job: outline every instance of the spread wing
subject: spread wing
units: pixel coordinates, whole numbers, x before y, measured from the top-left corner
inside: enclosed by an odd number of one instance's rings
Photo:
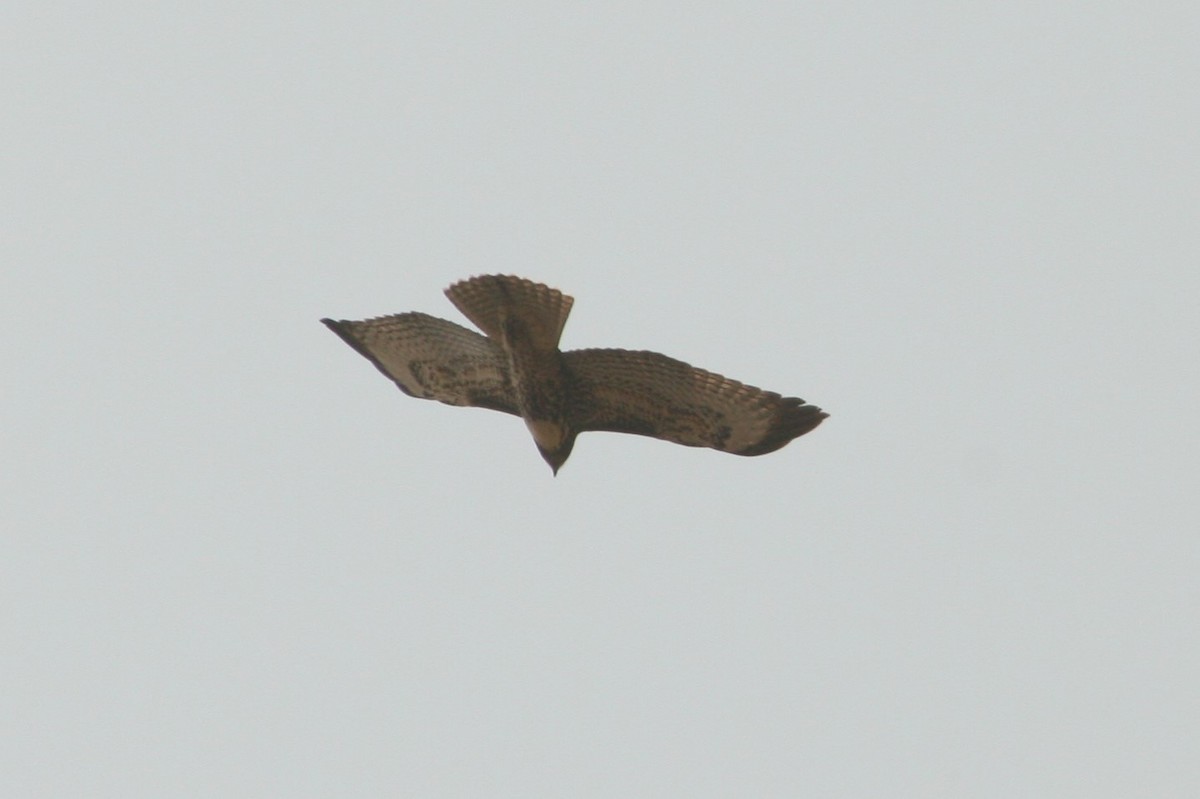
[[[483,336],[451,322],[422,313],[413,312],[359,321],[323,319],[324,324],[373,364],[408,395],[460,406],[477,406],[519,415],[517,400],[508,375],[507,359],[499,347]]]
[[[573,385],[572,426],[578,431],[610,431],[645,435],[689,446],[700,446],[748,456],[770,453],[815,428],[828,414],[800,399],[763,391],[654,352],[607,349],[585,349],[564,353],[564,361]]]

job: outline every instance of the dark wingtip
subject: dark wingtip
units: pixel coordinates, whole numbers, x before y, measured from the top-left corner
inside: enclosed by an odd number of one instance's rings
[[[770,453],[782,448],[795,439],[810,432],[822,423],[829,415],[817,406],[805,404],[803,400],[796,398],[784,398],[777,415],[765,436],[755,445],[738,453],[747,456],[754,456]]]
[[[327,318],[319,320],[356,351],[371,361],[386,374],[387,373],[375,357],[359,340],[354,334],[351,327],[352,323],[348,320],[336,320]]]
[[[348,334],[347,326],[348,322],[345,320],[336,320],[329,318],[323,318],[319,321],[332,331],[344,339]]]
[[[325,318],[319,320],[325,325],[348,345],[373,364],[378,371],[390,380],[404,393],[410,396],[417,396],[393,377],[384,364],[372,353],[368,347],[355,336],[352,328],[353,322],[349,320],[337,320]]]

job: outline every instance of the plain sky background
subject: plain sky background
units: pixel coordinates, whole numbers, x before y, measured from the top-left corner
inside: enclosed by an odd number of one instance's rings
[[[0,794],[13,797],[1200,796],[1200,8],[1194,3],[14,3],[0,9],[0,307],[4,321],[0,494]],[[462,321],[440,291],[455,279],[510,272],[548,283],[577,298],[563,346],[648,348],[820,405],[833,415],[819,430],[766,457],[746,459],[629,436],[586,434],[555,479],[516,418],[407,399],[317,321],[419,310]]]

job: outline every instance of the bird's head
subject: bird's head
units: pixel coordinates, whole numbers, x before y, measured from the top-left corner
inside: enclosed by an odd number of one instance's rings
[[[567,460],[572,451],[576,434],[563,422],[544,420],[527,420],[526,423],[543,458],[550,466],[555,474]]]

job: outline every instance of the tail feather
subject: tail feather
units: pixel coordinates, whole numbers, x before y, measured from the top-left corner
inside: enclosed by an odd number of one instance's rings
[[[457,283],[446,289],[446,295],[461,312],[490,338],[498,343],[502,343],[504,326],[507,321],[518,321],[527,333],[533,345],[539,349],[557,350],[562,332],[573,303],[573,298],[547,286],[513,276],[488,275],[474,277]]]

